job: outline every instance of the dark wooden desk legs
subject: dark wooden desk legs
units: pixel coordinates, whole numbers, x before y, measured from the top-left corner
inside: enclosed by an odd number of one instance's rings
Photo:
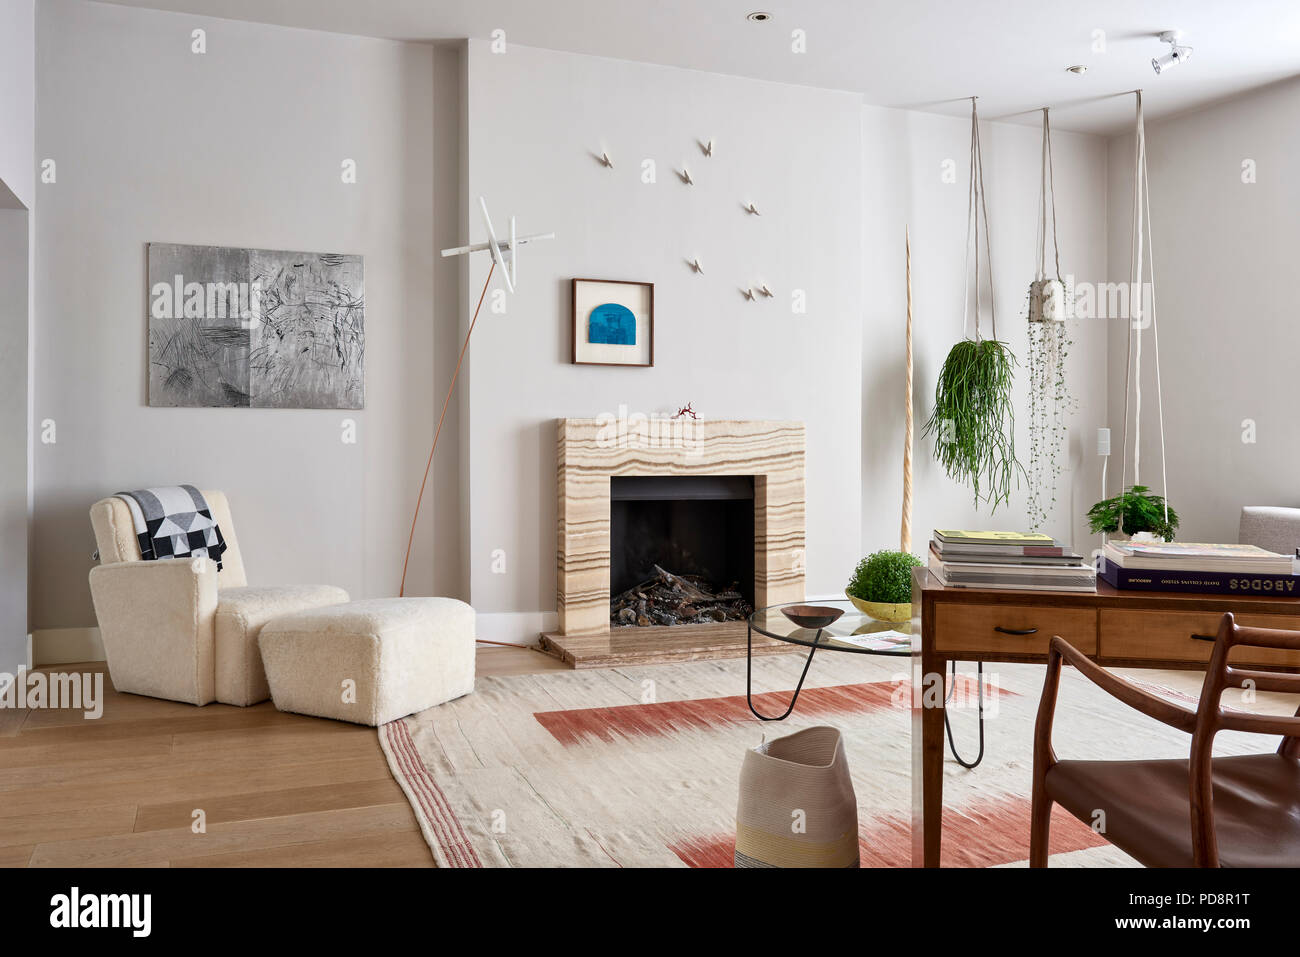
[[[912,654],[913,809],[912,822],[913,866],[938,867],[940,860],[943,796],[944,714],[944,660],[930,655]]]

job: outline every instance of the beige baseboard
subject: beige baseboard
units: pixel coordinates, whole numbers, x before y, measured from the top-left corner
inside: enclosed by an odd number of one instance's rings
[[[476,639],[527,646],[537,644],[538,635],[544,632],[557,630],[558,624],[558,616],[554,611],[546,612],[531,612],[476,613]]]
[[[34,631],[31,636],[31,648],[30,655],[32,667],[105,660],[105,654],[98,627],[75,628],[43,629]]]

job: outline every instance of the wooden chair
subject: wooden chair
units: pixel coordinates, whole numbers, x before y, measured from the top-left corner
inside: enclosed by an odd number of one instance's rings
[[[1035,729],[1030,866],[1046,867],[1051,810],[1056,802],[1146,866],[1300,866],[1300,709],[1294,718],[1225,710],[1219,705],[1224,689],[1250,687],[1262,691],[1300,694],[1300,675],[1240,669],[1227,665],[1230,650],[1238,645],[1300,650],[1300,632],[1236,626],[1231,613],[1222,617],[1197,709],[1193,711],[1160,698],[1105,670],[1058,636],[1051,640],[1046,678]],[[1121,702],[1154,719],[1192,735],[1190,759],[1110,761],[1057,760],[1050,740],[1063,660]],[[1211,758],[1214,738],[1221,729],[1284,736],[1278,752]]]

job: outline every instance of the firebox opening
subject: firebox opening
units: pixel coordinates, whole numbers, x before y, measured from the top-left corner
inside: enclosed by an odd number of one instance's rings
[[[742,620],[752,609],[754,597],[754,481],[752,476],[615,476],[611,478],[611,623],[615,625],[661,625],[705,623],[712,621]]]

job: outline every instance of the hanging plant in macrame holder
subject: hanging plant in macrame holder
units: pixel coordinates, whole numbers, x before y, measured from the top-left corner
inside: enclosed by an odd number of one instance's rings
[[[1043,108],[1043,122],[1036,277],[1030,285],[1028,300],[1028,321],[1029,427],[1028,510],[1031,530],[1037,531],[1047,522],[1055,506],[1058,483],[1062,469],[1061,456],[1066,434],[1066,418],[1073,408],[1073,400],[1066,381],[1065,364],[1072,343],[1066,321],[1069,313],[1066,287],[1061,275],[1054,192],[1054,182],[1049,113]],[[1050,214],[1050,236],[1054,254],[1055,278],[1048,278],[1046,257]]]
[[[1134,176],[1129,289],[1133,291],[1128,298],[1125,367],[1125,389],[1120,490],[1120,497],[1104,499],[1089,511],[1090,520],[1096,524],[1098,513],[1114,512],[1114,531],[1123,534],[1149,533],[1171,540],[1178,525],[1178,515],[1169,507],[1155,273],[1142,91],[1135,91]],[[1154,354],[1153,380],[1155,389],[1162,495],[1151,495],[1141,476],[1142,420],[1143,339],[1148,327]],[[1129,444],[1130,400],[1132,405],[1133,442]],[[1132,462],[1132,485],[1127,485],[1130,450]],[[1110,532],[1110,520],[1093,529]],[[1144,297],[1149,296],[1149,316],[1144,315]],[[1150,288],[1143,289],[1144,279]]]
[[[971,168],[968,201],[966,291],[962,323],[963,339],[954,345],[944,363],[936,385],[934,408],[924,427],[923,436],[934,436],[936,458],[951,478],[972,487],[976,508],[983,501],[995,508],[1009,502],[1013,481],[1024,471],[1016,458],[1014,442],[1014,413],[1011,394],[1015,358],[1008,345],[997,338],[988,219],[982,175],[982,161],[976,105],[972,97],[971,142]],[[988,279],[990,330],[993,338],[982,338],[980,324],[980,220],[983,216],[984,254]],[[971,259],[973,259],[974,337],[967,335],[972,287]]]

